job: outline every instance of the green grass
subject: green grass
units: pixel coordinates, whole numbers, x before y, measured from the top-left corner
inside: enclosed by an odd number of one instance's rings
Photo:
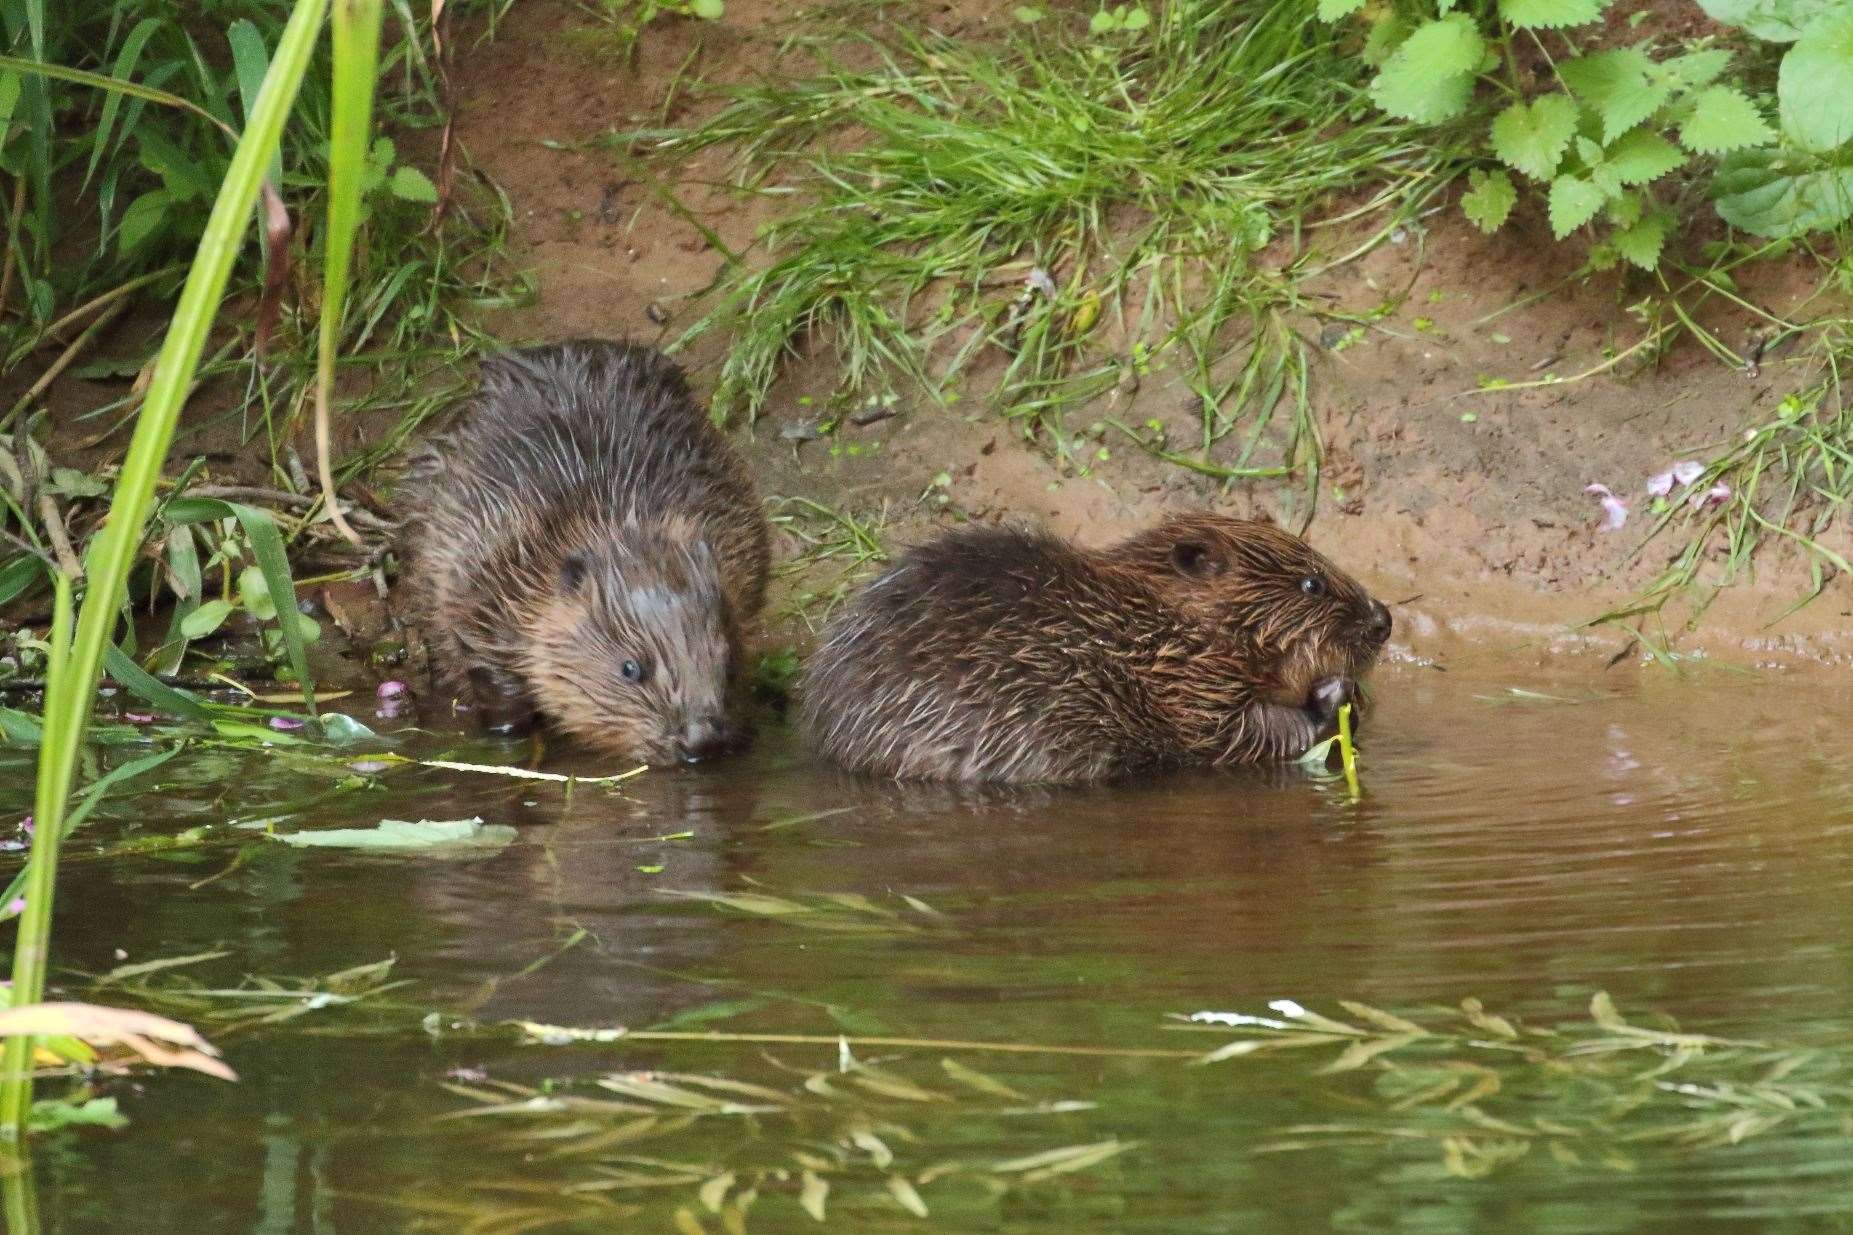
[[[795,204],[763,232],[764,259],[729,265],[714,305],[680,342],[719,330],[731,339],[716,391],[719,411],[757,414],[789,359],[818,350],[841,372],[843,398],[867,398],[910,380],[947,402],[959,396],[960,378],[984,376],[990,399],[1028,435],[1079,462],[1065,414],[1079,402],[1174,364],[1194,392],[1196,429],[1181,449],[1141,438],[1141,444],[1193,459],[1216,475],[1211,449],[1243,425],[1242,459],[1257,458],[1270,417],[1284,415],[1267,463],[1310,470],[1319,448],[1306,397],[1307,349],[1296,327],[1309,313],[1298,286],[1307,275],[1354,252],[1448,183],[1452,151],[1406,124],[1371,115],[1356,67],[1298,1],[1207,0],[1165,6],[1147,31],[1093,37],[1082,23],[1053,17],[997,44],[901,33],[887,43],[852,38],[836,52],[867,67],[831,62],[813,76],[732,89],[721,109],[690,131],[614,135],[615,146],[648,139],[664,159],[722,146],[733,153],[741,193],[793,194]]]

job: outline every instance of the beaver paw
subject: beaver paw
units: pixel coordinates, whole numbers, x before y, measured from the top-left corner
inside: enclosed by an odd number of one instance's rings
[[[1335,676],[1323,679],[1315,684],[1307,703],[1307,709],[1317,722],[1322,733],[1336,733],[1338,711],[1343,705],[1352,704],[1354,729],[1361,713],[1361,697],[1356,680],[1342,676]]]

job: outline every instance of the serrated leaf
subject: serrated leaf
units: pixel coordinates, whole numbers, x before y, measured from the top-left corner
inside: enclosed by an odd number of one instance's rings
[[[1474,74],[1484,54],[1485,44],[1472,20],[1459,13],[1421,25],[1399,46],[1370,84],[1371,97],[1378,107],[1392,115],[1421,123],[1434,123],[1454,117],[1465,109],[1474,85]]]
[[[1803,150],[1825,154],[1853,140],[1853,8],[1844,8],[1839,12],[1812,23],[1784,56],[1779,70],[1778,95],[1782,131],[1788,140]]]
[[[1549,219],[1556,239],[1562,239],[1591,220],[1606,201],[1603,191],[1591,182],[1566,174],[1552,182],[1549,198]]]
[[[1622,184],[1631,186],[1647,183],[1668,173],[1682,165],[1686,157],[1673,143],[1647,129],[1637,129],[1624,134],[1605,151],[1604,162]]]
[[[1751,100],[1734,87],[1714,85],[1701,91],[1694,97],[1692,109],[1681,126],[1679,137],[1682,144],[1695,153],[1715,154],[1768,144],[1775,134]]]
[[[391,190],[393,195],[401,200],[423,203],[433,203],[437,201],[436,188],[423,172],[408,165],[402,165],[396,169],[391,179]]]
[[[1845,0],[1699,0],[1700,8],[1716,22],[1741,28],[1760,39],[1773,42],[1791,42],[1798,38],[1814,19],[1835,11]]]
[[[1560,93],[1542,96],[1531,103],[1516,102],[1499,114],[1491,124],[1490,134],[1494,154],[1510,166],[1534,179],[1547,180],[1554,174],[1576,129],[1578,110],[1576,103],[1568,96]]]
[[[1329,22],[1335,22],[1357,11],[1363,7],[1364,0],[1319,0],[1317,11],[1319,19]]]
[[[1709,84],[1719,76],[1730,63],[1732,52],[1722,49],[1706,49],[1671,58],[1661,63],[1662,71],[1677,81],[1685,89],[1695,89]]]
[[[1730,225],[1767,238],[1786,238],[1835,227],[1853,217],[1853,167],[1834,167],[1817,164],[1793,165],[1792,157],[1771,149],[1752,149],[1732,153],[1723,160],[1713,186],[1716,210]]]
[[[1619,196],[1614,197],[1608,202],[1605,213],[1610,222],[1618,228],[1630,228],[1641,219],[1643,212],[1643,205],[1639,196],[1632,193],[1625,193]]]
[[[1380,68],[1409,36],[1414,29],[1403,16],[1392,10],[1374,18],[1359,57],[1368,65]]]
[[[1516,27],[1554,29],[1583,24],[1598,19],[1609,0],[1499,0],[1499,10],[1502,18]]]
[[[1469,174],[1470,189],[1461,199],[1462,213],[1482,231],[1490,234],[1503,225],[1516,203],[1518,193],[1504,170],[1484,171],[1476,169]]]
[[[1609,240],[1619,255],[1643,270],[1652,270],[1657,266],[1669,227],[1670,220],[1665,215],[1653,214],[1642,219],[1631,227],[1615,232]]]
[[[1670,100],[1674,87],[1657,69],[1650,57],[1637,46],[1608,51],[1569,60],[1558,66],[1558,74],[1571,92],[1601,118],[1603,139],[1606,143],[1649,118]]]

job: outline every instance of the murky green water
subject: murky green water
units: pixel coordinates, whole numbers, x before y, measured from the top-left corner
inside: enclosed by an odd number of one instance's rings
[[[202,1025],[243,1077],[235,1086],[178,1072],[103,1083],[132,1123],[50,1138],[33,1165],[41,1231],[280,1235],[416,1231],[811,1231],[881,1232],[1642,1231],[1842,1230],[1853,1201],[1853,880],[1853,805],[1845,750],[1853,704],[1838,685],[1708,670],[1684,677],[1461,665],[1385,672],[1365,752],[1365,801],[1297,775],[1192,777],[1107,791],[991,796],[853,783],[817,769],[774,727],[748,759],[711,771],[646,776],[614,791],[400,767],[357,789],[332,769],[241,750],[187,752],[111,800],[76,843],[59,900],[57,950],[66,996],[157,1007]],[[218,825],[193,847],[88,858],[106,846],[284,812],[285,828],[476,815],[520,830],[508,849],[469,861],[297,849]],[[507,1021],[593,1029],[622,1026],[822,1040],[536,1042]],[[248,975],[295,982],[391,957],[398,986],[343,1003],[383,979],[363,974],[318,1000],[254,991]],[[230,954],[98,991],[71,972],[222,950]],[[1173,1019],[1204,1010],[1262,1017],[1261,1049],[1200,1066],[1185,1059],[1242,1039],[1246,1031]],[[1091,1055],[862,1043],[869,1037],[1085,1047]],[[507,760],[512,752],[426,738],[404,752]],[[15,752],[0,807],[23,812],[28,779]],[[1594,992],[1607,991],[1633,1029],[1591,1022]],[[1720,1046],[1664,1036],[1670,1016],[1683,1031],[1752,1042]],[[1319,1039],[1295,1005],[1349,1026]],[[269,1027],[236,1023],[274,1010],[300,1013]],[[748,895],[733,905],[673,893]]]

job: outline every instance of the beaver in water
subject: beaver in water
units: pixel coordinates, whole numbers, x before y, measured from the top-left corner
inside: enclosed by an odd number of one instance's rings
[[[731,712],[743,624],[762,604],[769,565],[769,529],[749,473],[691,397],[681,368],[654,350],[609,341],[575,340],[517,351],[485,362],[479,392],[455,427],[416,452],[407,475],[408,567],[440,680],[475,705],[494,732],[520,732],[539,716],[598,751],[658,764],[703,759],[727,749],[738,736]]]
[[[849,769],[899,778],[1028,783],[1086,782],[1170,766],[1248,763],[1294,758],[1335,731],[1338,707],[1357,700],[1357,680],[1375,661],[1392,628],[1388,610],[1303,540],[1267,522],[1200,513],[1174,517],[1109,549],[1088,552],[1046,534],[1008,528],[967,527],[911,550],[835,618],[800,679],[801,726],[816,749]]]

